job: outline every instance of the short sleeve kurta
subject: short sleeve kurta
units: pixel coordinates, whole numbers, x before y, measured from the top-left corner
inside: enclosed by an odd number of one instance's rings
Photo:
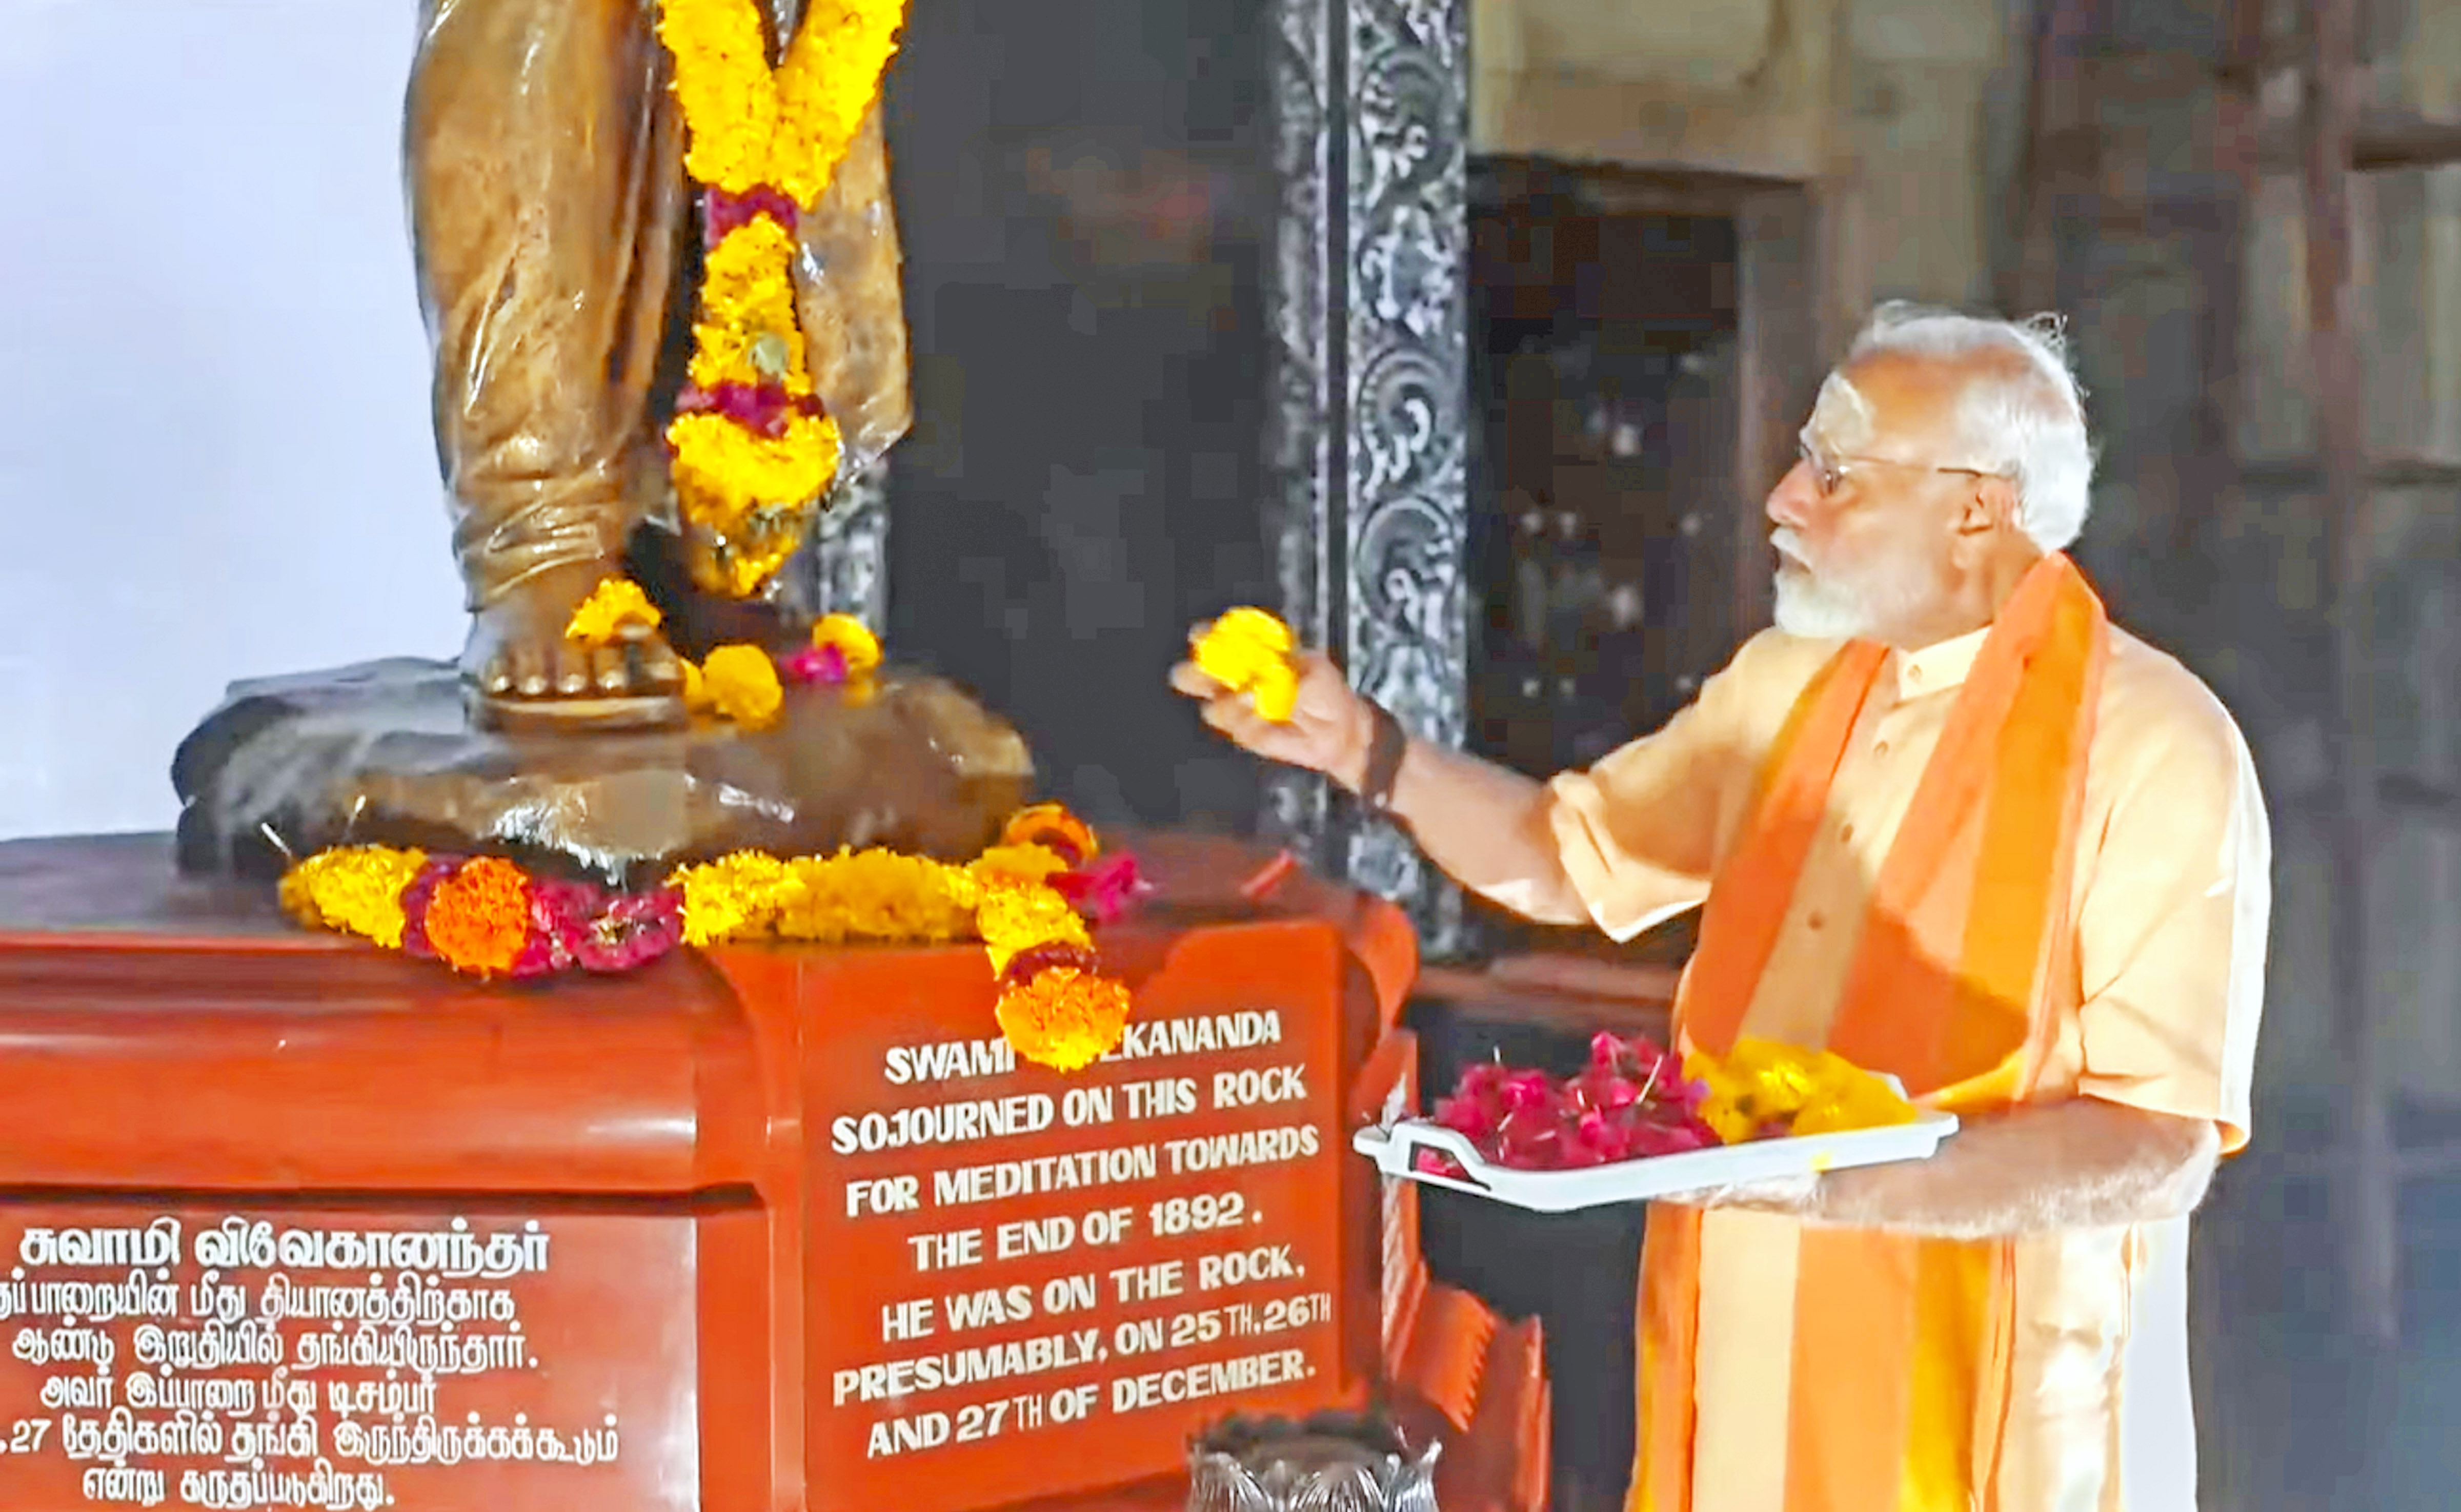
[[[2176,661],[2114,628],[2089,754],[2072,902],[2080,1007],[2060,1025],[2037,1097],[2083,1096],[2215,1123],[2226,1151],[2246,1142],[2270,905],[2270,834],[2253,765],[2237,727],[2213,694]],[[2009,1400],[2020,1404],[1998,1472],[2006,1508],[2193,1506],[2193,1424],[2187,1400],[2184,1224],[2023,1241],[2017,1256],[2019,1339]],[[1612,937],[1629,938],[1704,901],[1719,864],[1744,834],[1755,778],[1795,701],[1838,647],[1767,632],[1756,637],[1663,729],[1552,783],[1552,821],[1564,868],[1595,923]],[[1872,884],[1987,631],[1893,657],[1862,713],[1742,1033],[1808,1046],[1825,1044],[1856,949]],[[1781,1512],[1784,1426],[1796,1225],[1770,1215],[1717,1211],[1702,1216],[1695,1512]],[[2075,1349],[2028,1351],[2026,1338],[2080,1338],[2104,1340],[2091,1379],[2075,1379]],[[2044,1462],[2098,1430],[2112,1450],[2094,1464]]]

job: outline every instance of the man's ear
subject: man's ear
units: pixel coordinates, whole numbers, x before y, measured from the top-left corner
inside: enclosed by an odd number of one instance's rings
[[[2020,501],[2015,482],[2005,478],[1992,476],[1974,479],[1974,486],[1964,495],[1957,522],[1957,531],[1961,536],[1980,536],[2001,528],[2017,529]]]

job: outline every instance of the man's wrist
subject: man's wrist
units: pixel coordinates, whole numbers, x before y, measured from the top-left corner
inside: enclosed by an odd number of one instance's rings
[[[1376,735],[1381,714],[1380,708],[1365,696],[1353,694],[1352,703],[1352,732],[1341,756],[1326,774],[1345,791],[1354,796],[1360,795],[1369,775]]]
[[[1372,700],[1367,701],[1371,723],[1363,777],[1356,792],[1358,799],[1370,814],[1381,816],[1392,813],[1397,789],[1410,746],[1406,731],[1396,716]]]

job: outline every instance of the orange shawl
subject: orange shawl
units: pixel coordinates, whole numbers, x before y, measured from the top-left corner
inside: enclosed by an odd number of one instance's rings
[[[2086,770],[2109,631],[2103,607],[2065,555],[2051,554],[2028,573],[1988,633],[1873,885],[1871,911],[1828,1047],[1862,1066],[1899,1076],[1914,1096],[1957,1111],[2002,1107],[2024,1097],[2065,1006],[2075,1006],[2070,884]],[[1996,1459],[2012,1327],[2011,1245],[1922,1240],[1865,1230],[1803,1231],[1785,1453],[1787,1512],[1874,1512],[1981,1504]],[[1718,871],[1676,1009],[1682,1042],[1714,1054],[1731,1048],[1775,942],[1842,757],[1888,651],[1859,641],[1846,646],[1802,694],[1766,762],[1745,833]],[[1640,1431],[1633,1512],[1680,1512],[1691,1504],[1701,1212],[1660,1205],[1650,1212],[1640,1294]]]

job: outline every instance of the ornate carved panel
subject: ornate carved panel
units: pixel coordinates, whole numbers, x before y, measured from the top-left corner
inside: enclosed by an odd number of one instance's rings
[[[784,576],[783,588],[795,612],[813,617],[833,612],[853,615],[881,634],[887,631],[888,476],[889,463],[885,457],[847,478],[822,516],[794,567]]]
[[[1274,0],[1276,160],[1282,189],[1269,315],[1276,344],[1273,386],[1281,582],[1285,610],[1311,639],[1333,648],[1358,687],[1392,710],[1416,735],[1458,746],[1466,719],[1466,586],[1467,8],[1466,0]],[[1462,943],[1460,897],[1400,832],[1329,802],[1320,782],[1281,780],[1270,791],[1268,824],[1320,863],[1408,906],[1430,954],[1451,954]]]

